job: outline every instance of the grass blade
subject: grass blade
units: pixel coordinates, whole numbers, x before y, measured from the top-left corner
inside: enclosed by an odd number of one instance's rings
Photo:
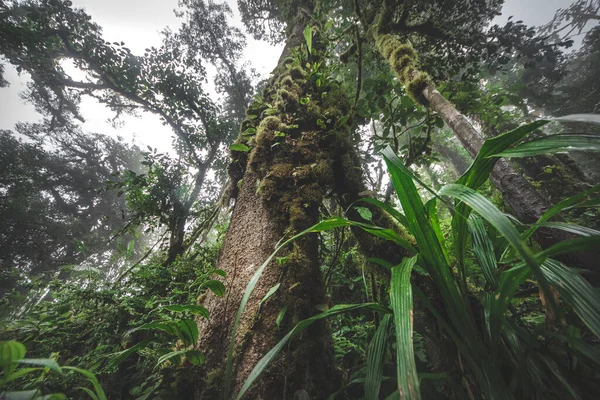
[[[361,304],[335,305],[329,310],[299,322],[294,328],[261,359],[250,373],[241,388],[235,399],[240,400],[256,380],[274,359],[292,337],[308,328],[316,321],[346,312],[364,309],[387,313],[390,311],[376,303],[365,303]]]
[[[473,239],[473,251],[481,267],[482,272],[487,282],[493,289],[497,289],[499,284],[499,276],[496,258],[493,245],[488,235],[483,222],[481,218],[475,215],[470,215],[468,219],[468,226]]]
[[[542,265],[542,271],[552,285],[556,288],[560,295],[566,302],[572,306],[575,312],[586,326],[597,336],[600,337],[600,297],[598,293],[586,280],[563,264],[558,261],[551,259],[547,259]]]
[[[383,364],[388,343],[388,332],[391,319],[391,315],[387,314],[383,318],[369,346],[367,354],[367,361],[365,387],[365,396],[366,400],[378,400],[380,387],[383,376]]]
[[[505,151],[495,154],[489,157],[500,157],[521,158],[535,156],[544,154],[565,153],[572,151],[583,151],[600,152],[600,136],[595,135],[575,134],[557,134],[555,135],[545,136],[519,145]]]
[[[468,187],[456,184],[450,184],[443,187],[439,192],[440,195],[445,195],[454,197],[473,209],[499,231],[515,249],[526,262],[533,272],[534,275],[547,299],[552,299],[548,283],[541,271],[538,259],[533,252],[521,237],[517,230],[506,216],[488,200],[480,194]],[[550,300],[550,307],[555,311],[555,304]]]
[[[417,400],[421,398],[420,394],[419,381],[416,369],[413,344],[413,310],[412,289],[410,281],[410,277],[412,269],[417,260],[416,256],[409,259],[405,258],[401,264],[392,269],[391,288],[391,304],[394,315],[394,320],[396,335],[396,345],[397,357],[396,361],[397,369],[397,383],[400,399]]]

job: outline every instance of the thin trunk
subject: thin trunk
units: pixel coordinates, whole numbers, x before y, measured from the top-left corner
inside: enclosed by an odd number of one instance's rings
[[[192,244],[190,241],[186,247],[185,240],[185,230],[192,207],[199,195],[205,180],[208,168],[215,160],[219,147],[220,141],[213,144],[209,152],[205,161],[199,165],[198,170],[194,179],[194,187],[188,197],[184,202],[178,201],[175,204],[172,212],[171,221],[169,228],[170,234],[169,246],[166,259],[163,265],[167,267],[173,263],[177,258],[185,252],[188,246]]]
[[[454,171],[456,177],[460,177],[467,170],[469,166],[472,162],[472,158],[469,160],[457,151],[453,144],[448,144],[446,145],[438,142],[434,142],[433,146],[433,150],[441,155],[450,165]]]
[[[374,36],[378,49],[383,57],[388,61],[397,75],[405,85],[408,93],[414,100],[435,110],[448,126],[452,129],[459,140],[471,156],[475,157],[483,145],[483,138],[464,115],[459,112],[454,105],[445,98],[433,86],[428,76],[417,69],[417,55],[410,45],[403,44],[391,35],[376,34]],[[511,207],[514,214],[524,223],[534,223],[552,204],[539,193],[535,189],[527,180],[504,159],[498,159],[489,179],[502,194],[504,201]],[[536,231],[534,238],[542,248],[547,248],[561,241],[573,238],[573,234],[559,230],[542,228]],[[569,254],[558,258],[572,266],[582,267],[597,272],[597,254],[587,252]]]
[[[572,160],[569,163],[569,157],[559,157],[560,155],[549,155],[512,159],[510,163],[517,166],[529,179],[538,183],[541,192],[548,199],[550,204],[556,203],[561,200],[586,189],[585,177]],[[498,129],[483,120],[477,116],[472,117],[480,124],[485,137],[494,137],[503,132],[517,128],[519,124],[506,124]]]

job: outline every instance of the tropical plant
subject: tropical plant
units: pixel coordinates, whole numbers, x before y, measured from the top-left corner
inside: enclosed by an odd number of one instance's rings
[[[476,190],[487,180],[497,157],[520,157],[559,152],[573,148],[600,152],[598,137],[585,135],[552,135],[523,142],[527,135],[549,121],[538,121],[486,141],[471,167],[456,183],[447,185],[436,192],[429,188],[412,173],[389,147],[382,152],[404,214],[384,206],[399,223],[405,224],[415,239],[418,253],[394,267],[384,261],[378,261],[391,269],[390,310],[382,304],[339,305],[299,323],[257,363],[235,398],[242,398],[252,384],[292,337],[317,320],[359,308],[377,309],[385,315],[369,347],[363,380],[353,380],[350,384],[364,383],[365,398],[377,399],[383,379],[396,379],[391,398],[421,399],[421,384],[429,390],[452,390],[455,397],[518,398],[585,398],[599,389],[594,382],[600,360],[590,340],[600,334],[600,297],[590,284],[576,271],[552,258],[559,254],[596,246],[600,239],[600,232],[576,225],[548,221],[562,210],[573,207],[588,207],[598,202],[590,197],[600,189],[600,185],[564,200],[548,211],[533,225],[517,225]],[[458,352],[457,371],[434,374],[428,371],[417,374],[414,352],[413,289],[422,312],[432,313],[442,328],[442,334],[450,339]],[[381,235],[381,228],[334,217],[322,222],[285,241],[256,273],[246,291],[245,300],[249,297],[265,267],[279,250],[302,235],[355,224],[376,235]],[[574,232],[580,237],[537,252],[527,244],[527,239],[542,226]],[[438,199],[445,202],[447,197],[456,199],[452,227],[453,247],[449,253],[438,221],[436,203]],[[396,333],[396,378],[384,375],[383,363],[386,358],[391,313]],[[437,293],[424,293],[419,284],[410,284],[411,271],[419,264],[419,279],[431,280]],[[539,303],[520,302],[518,292],[534,286],[539,292]],[[426,188],[434,197],[424,203],[416,188],[415,181]],[[429,378],[444,384],[426,387]],[[502,236],[501,242],[492,240],[491,231]],[[472,242],[472,259],[468,261],[468,242]],[[579,363],[568,365],[568,357],[577,357]],[[438,295],[442,304],[431,302]],[[536,314],[538,319],[531,321],[531,314]],[[237,318],[243,311],[243,300]]]

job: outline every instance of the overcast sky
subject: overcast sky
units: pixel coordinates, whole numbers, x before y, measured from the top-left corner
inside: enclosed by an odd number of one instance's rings
[[[134,54],[143,54],[145,48],[160,45],[160,31],[168,26],[177,31],[181,21],[172,12],[177,6],[178,0],[161,0],[157,1],[139,0],[72,0],[75,6],[84,8],[94,21],[103,27],[104,36],[107,41],[124,41]],[[158,117],[145,112],[141,118],[124,117],[122,126],[115,130],[107,121],[113,114],[90,98],[82,102],[82,113],[86,121],[83,129],[95,132],[122,136],[129,141],[133,139],[139,144],[152,146],[164,150],[170,147],[172,133],[170,129],[162,125]],[[0,89],[0,129],[12,129],[15,123],[21,121],[34,121],[40,118],[31,105],[24,104],[18,94],[26,88],[26,78],[18,76],[12,67],[6,66],[6,78],[11,83],[10,87]],[[503,12],[494,22],[502,25],[511,14],[515,20],[522,20],[529,25],[540,25],[549,21],[557,9],[571,4],[572,0],[506,0]],[[281,46],[274,47],[249,38],[245,56],[264,78],[273,69],[281,51]],[[227,0],[236,15],[234,25],[242,27],[238,17],[236,0]]]

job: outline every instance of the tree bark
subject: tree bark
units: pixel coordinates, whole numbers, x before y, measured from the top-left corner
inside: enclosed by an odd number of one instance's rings
[[[499,159],[496,164],[489,179],[498,189],[519,220],[525,223],[535,223],[544,212],[553,205],[545,198],[513,167],[505,159]],[[431,106],[454,132],[469,154],[475,157],[483,145],[483,139],[466,117],[462,114],[429,83],[423,90],[423,94]],[[595,273],[598,269],[597,265],[598,255],[593,252],[579,252],[556,257],[569,265],[585,268]],[[541,228],[537,230],[533,237],[542,248],[547,248],[562,241],[574,238],[573,234],[554,229]]]
[[[392,35],[375,32],[374,37],[377,48],[382,56],[386,59],[400,80],[404,83],[408,95],[415,101],[435,110],[444,121],[453,131],[463,146],[472,157],[476,156],[483,144],[483,138],[464,115],[449,101],[433,86],[428,75],[418,69],[418,56],[412,46],[400,42]],[[505,202],[511,207],[514,214],[524,223],[535,223],[539,218],[552,204],[545,198],[515,169],[505,159],[499,159],[496,163],[489,180],[499,189]],[[547,248],[557,243],[574,237],[574,235],[561,230],[541,228],[537,230],[533,236],[537,243],[543,248]],[[590,252],[580,252],[557,257],[570,265],[585,268],[591,271],[598,272],[597,255]]]
[[[196,389],[196,398],[217,399],[222,393],[222,380],[233,323],[243,295],[252,276],[275,249],[278,241],[301,231],[318,222],[320,206],[326,193],[333,187],[333,163],[342,143],[347,143],[348,130],[343,122],[340,127],[335,123],[350,111],[346,98],[335,82],[325,82],[318,86],[311,81],[306,72],[292,60],[304,51],[297,46],[304,42],[302,33],[309,19],[302,11],[296,20],[278,66],[263,92],[263,101],[254,101],[246,112],[248,118],[242,124],[242,133],[255,128],[256,136],[240,135],[237,141],[251,148],[248,153],[232,151],[233,161],[229,170],[234,186],[239,188],[230,224],[217,264],[227,275],[224,281],[226,292],[224,299],[209,293],[200,301],[210,312],[210,318],[198,321],[200,335],[197,347],[206,354],[206,363],[202,368],[203,381]],[[233,374],[233,397],[259,360],[288,332],[300,321],[318,313],[318,306],[326,303],[324,286],[319,263],[316,236],[308,235],[295,241],[278,255],[283,262],[273,262],[267,266],[246,306],[234,339]],[[291,341],[250,389],[245,398],[260,399],[289,399],[307,395],[312,399],[326,399],[336,385],[332,344],[324,321],[315,324]],[[279,288],[265,303],[260,303],[266,293],[279,283]],[[319,46],[318,36],[314,34],[313,49]],[[310,103],[300,103],[302,98],[310,98]],[[329,121],[326,128],[317,121]],[[277,319],[283,316],[278,327]]]

